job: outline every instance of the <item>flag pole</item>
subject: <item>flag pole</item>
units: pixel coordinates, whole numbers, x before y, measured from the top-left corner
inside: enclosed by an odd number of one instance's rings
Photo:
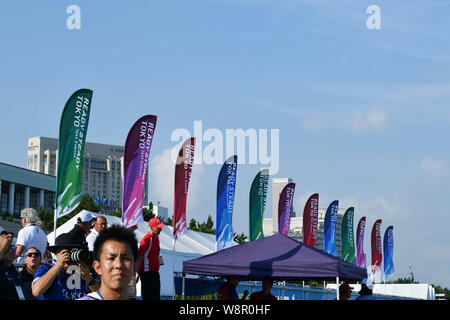
[[[56,242],[56,229],[57,223],[56,210],[54,210],[54,243],[53,243],[55,246]]]
[[[175,267],[175,251],[176,239],[174,234],[173,243],[173,254],[172,259],[173,265],[172,263],[173,277],[173,291],[172,300],[175,300]]]

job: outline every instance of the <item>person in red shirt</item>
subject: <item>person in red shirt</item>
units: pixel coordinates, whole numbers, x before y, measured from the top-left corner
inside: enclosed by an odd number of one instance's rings
[[[267,277],[262,280],[262,290],[258,292],[255,292],[250,295],[250,300],[277,300],[277,297],[276,297],[270,293],[271,289],[273,285],[273,279],[269,277]]]
[[[142,300],[160,300],[160,279],[159,270],[160,264],[159,260],[160,248],[159,235],[164,225],[158,218],[152,218],[149,222],[150,231],[142,238],[139,246],[137,264],[137,270],[139,274],[139,278],[141,281],[141,294]]]

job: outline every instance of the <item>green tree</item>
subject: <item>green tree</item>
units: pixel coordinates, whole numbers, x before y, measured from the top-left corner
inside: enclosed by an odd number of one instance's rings
[[[248,240],[247,236],[243,233],[240,234],[234,233],[233,240],[239,244],[243,244]]]
[[[201,223],[197,223],[197,228],[199,232],[201,232],[211,234],[216,234],[216,230],[213,228],[214,224],[211,215],[209,215],[206,222]]]
[[[169,226],[173,226],[173,223],[172,218],[168,217],[167,221],[164,223]]]
[[[99,206],[94,203],[92,196],[88,194],[84,194],[80,203],[71,213],[58,219],[57,222],[57,228],[69,220],[83,210],[92,211],[90,212],[99,213]],[[50,210],[44,211],[41,207],[38,211],[39,218],[43,221],[45,225],[46,231],[53,231],[54,227],[54,210]]]
[[[117,210],[114,210],[107,214],[110,215],[121,218],[122,216],[122,208],[120,207],[118,207]]]
[[[188,230],[197,231],[198,231],[197,223],[195,219],[192,218],[189,223]]]
[[[144,221],[147,221],[147,223],[150,219],[155,217],[155,214],[153,212],[153,204],[154,203],[150,202],[148,208],[143,208],[142,210]]]
[[[445,298],[446,300],[450,300],[450,291],[447,287],[443,288],[442,287],[438,285],[432,284],[432,285],[435,289],[435,294],[445,294]]]
[[[406,278],[399,278],[396,280],[387,282],[385,283],[396,284],[407,284],[411,283],[411,279],[408,277],[404,277]],[[414,281],[413,283],[419,283],[418,281]]]

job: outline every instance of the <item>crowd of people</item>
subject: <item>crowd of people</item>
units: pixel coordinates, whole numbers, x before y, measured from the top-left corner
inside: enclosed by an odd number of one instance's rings
[[[33,208],[26,208],[21,211],[22,224],[23,228],[18,233],[16,243],[13,242],[14,234],[7,231],[1,233],[0,240],[0,300],[115,300],[136,299],[136,284],[140,278],[143,300],[159,300],[160,295],[159,265],[163,263],[160,254],[159,235],[164,224],[157,218],[152,218],[149,222],[149,231],[139,244],[133,231],[136,228],[126,228],[119,225],[108,226],[105,216],[94,216],[86,211],[81,212],[72,230],[56,237],[54,245],[49,246],[45,232],[39,226],[38,214]]]
[[[18,233],[16,243],[13,242],[14,233],[3,230],[0,237],[0,300],[115,300],[136,299],[136,282],[141,281],[141,300],[159,300],[161,283],[159,272],[160,265],[164,264],[160,251],[159,235],[164,225],[158,218],[151,218],[148,224],[149,230],[139,244],[133,231],[138,227],[127,228],[117,225],[108,226],[105,216],[95,216],[84,210],[77,216],[77,222],[69,232],[60,234],[55,240],[54,244],[50,246],[36,211],[31,208],[21,210],[22,228]],[[249,293],[245,290],[241,299],[235,290],[240,280],[239,276],[228,276],[225,284],[219,289],[218,296],[219,300],[245,300]],[[249,300],[278,300],[271,292],[274,281],[271,277],[262,278],[262,290],[251,294]],[[349,300],[353,288],[345,282],[339,286],[340,300]],[[358,299],[372,299],[372,284],[364,282]]]

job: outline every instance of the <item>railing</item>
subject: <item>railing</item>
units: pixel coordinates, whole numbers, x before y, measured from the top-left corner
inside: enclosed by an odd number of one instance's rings
[[[290,284],[283,282],[274,283],[271,293],[279,299],[277,300],[332,300],[336,299],[336,290],[317,287],[312,287],[307,285],[303,286]],[[237,292],[241,297],[245,290],[248,290],[250,294],[257,291],[261,291],[262,289],[260,282],[251,281],[247,282],[241,281],[237,287]],[[409,298],[400,297],[376,294],[373,294],[374,297],[381,300],[395,300],[404,299],[409,300]],[[350,300],[355,299],[360,295],[356,292],[352,292]]]

